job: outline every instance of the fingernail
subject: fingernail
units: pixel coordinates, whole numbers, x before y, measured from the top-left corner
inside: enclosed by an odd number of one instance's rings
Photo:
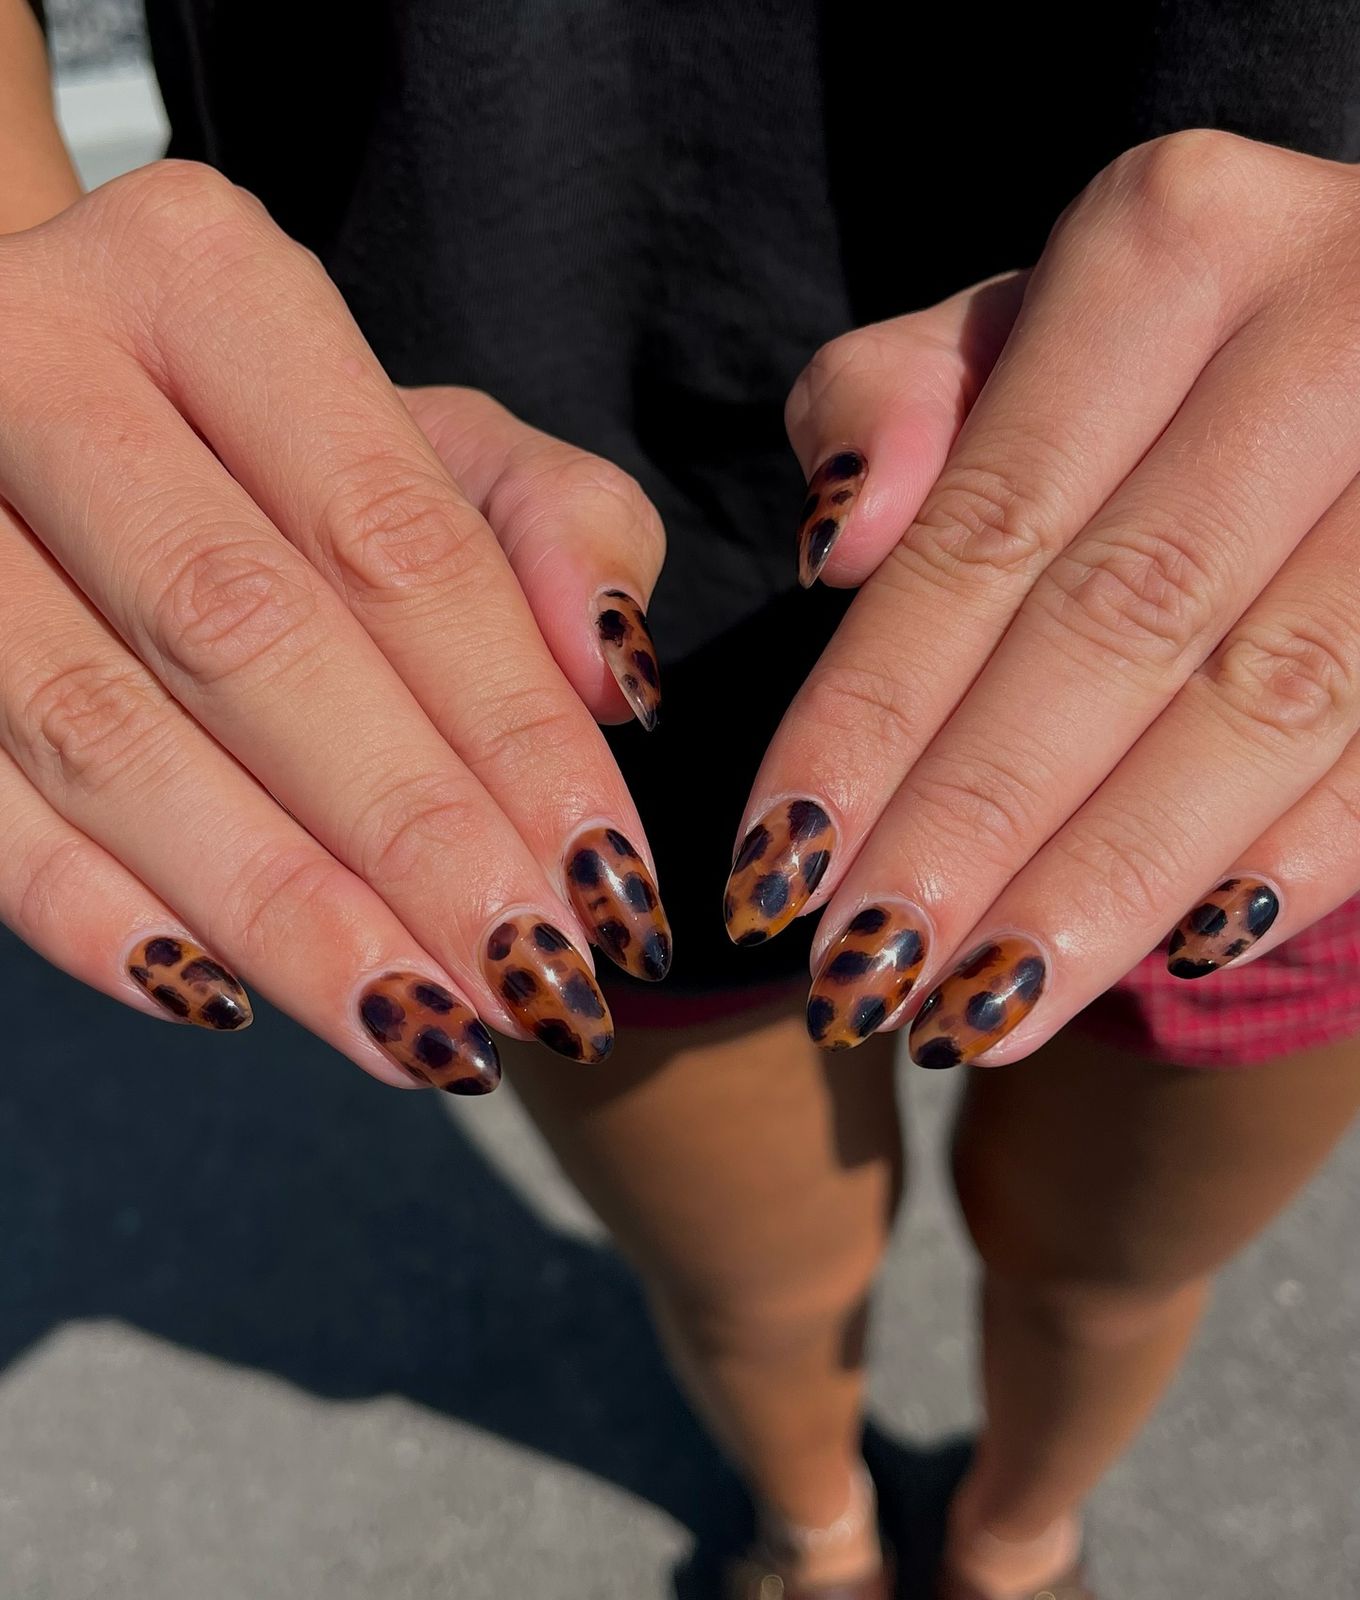
[[[617,966],[643,980],[658,981],[665,977],[671,962],[672,944],[670,928],[654,882],[639,853],[619,831],[602,826],[583,833],[567,853],[567,879],[572,905],[586,926],[593,930],[593,940]]]
[[[613,1024],[605,1001],[584,958],[557,927],[530,914],[518,914],[498,924],[487,938],[483,967],[488,983],[500,995],[515,1018],[549,1048],[570,1059],[593,1063],[608,1055],[614,1044]]]
[[[193,942],[174,936],[154,936],[139,943],[128,957],[127,967],[131,978],[171,1015],[193,1025],[217,1031],[238,1031],[250,1026],[254,1016],[246,991],[234,975]]]
[[[1279,898],[1271,887],[1255,878],[1234,878],[1224,881],[1180,922],[1170,937],[1168,949],[1168,971],[1182,980],[1203,977],[1240,957],[1273,925],[1279,910]]]
[[[799,527],[798,542],[799,580],[803,587],[810,587],[819,575],[853,507],[868,469],[864,456],[855,450],[845,450],[832,455],[814,472],[808,484]]]
[[[910,1027],[909,1050],[917,1065],[926,1068],[946,1068],[970,1061],[1004,1038],[1032,1011],[1047,981],[1047,962],[1037,946],[1021,936],[1006,935],[975,948],[928,996]]]
[[[812,800],[798,799],[774,806],[747,834],[739,849],[725,890],[724,911],[728,934],[735,944],[743,946],[765,942],[789,924],[811,897],[824,876],[835,841],[835,832],[828,814]]]
[[[443,986],[416,972],[391,970],[364,987],[358,1002],[359,1016],[366,1030],[391,1059],[420,1081],[454,1094],[477,1095],[492,1092],[501,1081],[501,1065],[493,1038],[473,1010]]]
[[[597,599],[596,625],[604,658],[639,721],[648,732],[657,726],[660,698],[658,663],[644,611],[636,600],[622,590],[605,590]]]
[[[919,976],[926,958],[928,936],[925,921],[919,912],[885,904],[864,907],[827,951],[813,980],[807,1007],[807,1025],[812,1040],[827,1050],[838,1051],[855,1047],[878,1029],[903,1003]]]

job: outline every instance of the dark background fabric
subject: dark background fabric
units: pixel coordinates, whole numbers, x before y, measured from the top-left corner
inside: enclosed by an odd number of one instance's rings
[[[1116,2],[1082,12],[883,4],[883,0],[351,0],[319,23],[317,9],[287,0],[149,0],[149,33],[173,131],[171,154],[210,161],[260,196],[284,228],[320,253],[395,381],[452,382],[483,387],[529,421],[618,462],[638,477],[665,517],[672,555],[650,608],[663,668],[663,726],[650,740],[627,728],[613,740],[648,826],[677,935],[674,984],[697,988],[767,979],[806,961],[806,925],[759,950],[731,951],[719,923],[720,893],[748,784],[779,715],[844,608],[843,596],[796,590],[792,531],[803,483],[782,431],[786,389],[820,343],[852,326],[919,307],[987,275],[1034,261],[1061,208],[1121,149],[1184,126],[1213,126],[1343,160],[1360,158],[1360,3]]]

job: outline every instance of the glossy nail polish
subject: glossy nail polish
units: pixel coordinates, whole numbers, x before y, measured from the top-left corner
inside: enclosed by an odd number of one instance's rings
[[[614,828],[600,827],[581,834],[567,854],[566,875],[571,901],[583,924],[592,930],[592,939],[618,967],[645,981],[660,981],[669,970],[672,948],[670,928],[654,882],[643,859],[626,838]]]
[[[1029,939],[1016,935],[1002,935],[972,951],[928,996],[912,1023],[909,1038],[910,1053],[919,1067],[945,1068],[970,1061],[1004,1038],[1030,1013],[1043,992],[1047,978],[1047,966],[1041,951]]]
[[[608,1055],[614,1044],[613,1024],[605,1001],[586,962],[564,934],[551,923],[524,912],[505,919],[493,929],[486,942],[483,967],[488,984],[501,996],[511,1013],[546,1046],[567,1058],[594,1064]]]
[[[389,1056],[416,1079],[453,1094],[478,1095],[494,1091],[501,1079],[501,1065],[493,1039],[474,1011],[444,987],[424,975],[407,971],[389,971],[366,985],[358,999],[358,1012],[367,1032]]]
[[[639,603],[624,591],[607,590],[597,597],[596,626],[604,658],[639,721],[648,732],[657,726],[660,700],[659,675],[656,653],[644,613]]]
[[[747,834],[738,851],[726,888],[724,912],[728,934],[735,944],[744,946],[765,942],[789,924],[811,897],[825,874],[835,842],[835,832],[828,814],[812,800],[797,799],[774,806]]]
[[[900,905],[874,904],[862,909],[827,950],[813,980],[807,1007],[807,1025],[812,1040],[827,1050],[838,1051],[854,1048],[878,1029],[905,1001],[925,965],[928,937],[925,921],[919,912]]]
[[[803,587],[810,587],[820,573],[854,505],[864,481],[867,464],[862,454],[854,450],[845,450],[832,455],[815,471],[809,481],[798,532],[799,581]]]
[[[128,957],[127,968],[131,977],[166,1011],[181,1021],[215,1031],[238,1031],[250,1026],[254,1016],[245,990],[236,977],[193,942],[174,936],[154,936],[139,943]]]
[[[1180,922],[1171,936],[1168,948],[1168,971],[1180,979],[1194,979],[1208,975],[1241,956],[1272,926],[1279,912],[1279,900],[1273,888],[1255,878],[1234,878],[1224,881]]]

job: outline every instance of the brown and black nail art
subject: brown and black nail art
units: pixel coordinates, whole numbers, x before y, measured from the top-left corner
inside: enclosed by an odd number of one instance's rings
[[[1252,878],[1230,878],[1222,883],[1182,919],[1170,937],[1168,949],[1168,971],[1181,979],[1195,979],[1208,975],[1241,956],[1263,936],[1275,922],[1281,904],[1275,891],[1261,880]]]
[[[389,971],[366,985],[357,1001],[360,1018],[367,1032],[394,1061],[419,1081],[453,1094],[476,1095],[492,1092],[501,1080],[501,1066],[493,1038],[473,1010],[428,976],[408,971]]]
[[[725,892],[724,912],[728,935],[739,946],[765,942],[789,924],[812,896],[825,874],[835,842],[835,830],[828,814],[811,799],[797,799],[776,805],[748,832],[736,855]]]
[[[877,1030],[904,1002],[924,967],[929,937],[921,913],[899,906],[874,904],[861,909],[826,952],[812,983],[807,1008],[807,1025],[811,1038],[826,1050],[839,1051],[855,1047]]]
[[[638,602],[624,590],[605,590],[597,599],[596,626],[604,658],[639,721],[648,732],[654,730],[658,721],[660,698],[658,662],[644,611]]]
[[[134,981],[169,1014],[186,1023],[216,1031],[237,1031],[250,1026],[254,1015],[246,992],[234,975],[195,944],[183,938],[161,935],[142,940],[128,956],[127,969]]]
[[[974,949],[927,997],[910,1027],[909,1048],[915,1063],[924,1068],[945,1068],[970,1061],[1004,1038],[1030,1013],[1042,993],[1047,979],[1047,964],[1037,945],[1018,935],[1004,935]]]
[[[641,855],[618,830],[601,826],[583,833],[568,852],[566,872],[571,902],[596,943],[617,966],[643,980],[658,981],[666,977],[672,954],[671,931],[655,884]]]
[[[493,928],[485,947],[483,966],[488,985],[501,996],[511,1013],[545,1045],[570,1059],[593,1063],[608,1055],[615,1040],[609,1009],[586,962],[568,938],[552,924],[531,914],[516,914]]]
[[[799,581],[803,587],[810,587],[819,575],[853,507],[864,481],[867,464],[862,454],[854,450],[843,450],[829,457],[813,474],[808,484],[799,526],[798,543]]]

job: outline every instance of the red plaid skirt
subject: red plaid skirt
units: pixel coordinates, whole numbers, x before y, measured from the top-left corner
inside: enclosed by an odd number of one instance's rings
[[[1152,951],[1129,974],[1074,1018],[1071,1026],[1102,1041],[1154,1059],[1195,1067],[1226,1068],[1245,1066],[1360,1033],[1360,898],[1359,894],[1311,926],[1252,962],[1190,981],[1173,978],[1166,970],[1164,950]],[[728,1018],[805,991],[806,978],[794,985],[788,982],[695,995],[655,990],[611,988],[610,1001],[617,1021],[626,1026],[673,1027]]]

